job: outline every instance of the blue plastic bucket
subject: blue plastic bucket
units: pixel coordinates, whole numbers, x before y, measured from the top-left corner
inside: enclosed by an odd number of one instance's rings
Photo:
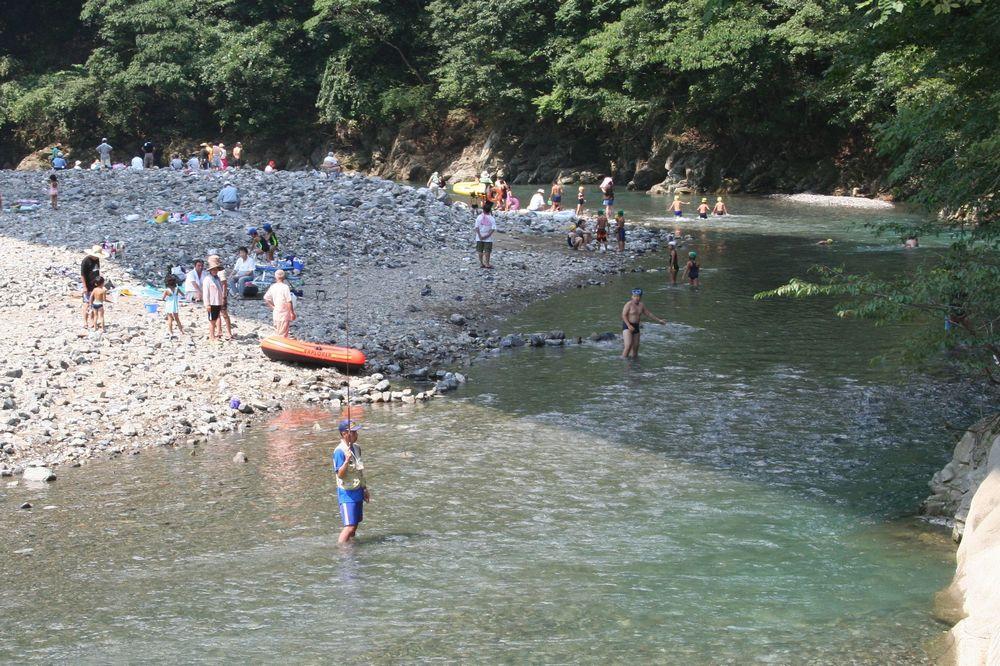
[[[145,308],[147,313],[152,314],[157,314],[159,307],[159,303],[145,303]]]

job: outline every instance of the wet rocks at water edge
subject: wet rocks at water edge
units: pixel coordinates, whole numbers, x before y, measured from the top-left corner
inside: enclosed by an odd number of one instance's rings
[[[51,482],[56,480],[56,476],[52,470],[46,467],[40,466],[29,466],[24,471],[22,477],[25,481],[38,482]]]

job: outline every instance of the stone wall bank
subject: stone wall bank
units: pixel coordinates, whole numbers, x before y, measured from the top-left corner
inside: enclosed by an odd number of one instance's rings
[[[942,618],[955,624],[948,637],[948,650],[943,661],[961,666],[992,666],[1000,664],[1000,414],[982,419],[967,431],[956,446],[953,458],[931,481],[932,495],[924,502],[924,512],[929,515],[954,517],[953,537],[960,542],[957,554],[957,570],[951,585],[939,594],[938,609]]]

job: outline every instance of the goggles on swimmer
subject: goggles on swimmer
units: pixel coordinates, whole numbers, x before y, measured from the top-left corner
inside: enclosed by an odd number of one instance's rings
[[[634,296],[642,296],[643,292],[641,288],[634,288],[636,289],[632,289],[631,294]]]

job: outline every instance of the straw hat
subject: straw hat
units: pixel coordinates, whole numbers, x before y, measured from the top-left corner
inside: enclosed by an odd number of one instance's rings
[[[95,243],[86,253],[86,255],[98,259],[103,258],[103,248],[99,245]]]
[[[207,266],[207,270],[220,269],[223,267],[221,259],[218,255],[212,255],[208,257]]]

